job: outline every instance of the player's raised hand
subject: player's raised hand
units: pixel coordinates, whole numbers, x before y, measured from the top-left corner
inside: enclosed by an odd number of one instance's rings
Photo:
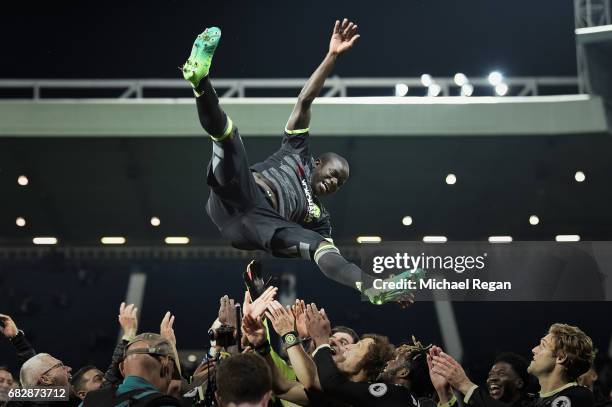
[[[309,336],[306,324],[306,313],[305,315],[306,306],[304,301],[296,298],[295,304],[290,307],[295,319],[295,326],[296,330],[301,338],[305,338]]]
[[[435,350],[430,353],[433,368],[432,372],[443,377],[451,386],[464,394],[474,385],[467,376],[461,365],[453,358],[444,352],[439,348],[431,348]]]
[[[357,32],[357,25],[345,18],[342,21],[336,20],[333,31],[329,46],[329,53],[336,55],[339,55],[349,50],[360,36]]]
[[[252,318],[249,314],[244,314],[242,321],[242,330],[244,334],[252,346],[256,347],[262,345],[266,340],[266,336],[265,329],[262,322],[261,317],[256,318]]]
[[[266,316],[272,323],[274,329],[278,335],[282,336],[294,330],[295,323],[295,319],[292,313],[288,310],[284,308],[282,304],[277,301],[273,301],[268,307],[266,312]]]
[[[126,303],[122,301],[119,311],[118,320],[123,331],[124,337],[128,338],[132,338],[136,336],[138,326],[138,322],[137,313],[138,309],[132,304],[126,305]]]
[[[313,303],[306,306],[306,324],[308,332],[315,343],[316,346],[320,346],[321,344],[328,343],[331,335],[331,328],[329,319],[322,308],[320,312],[317,308],[315,303]]]
[[[277,287],[269,286],[263,294],[254,301],[251,301],[250,293],[246,290],[245,294],[243,306],[243,311],[244,315],[249,315],[251,318],[256,319],[264,314],[268,306],[274,299],[278,291]]]
[[[160,324],[160,335],[166,339],[176,348],[176,337],[174,332],[173,325],[175,320],[175,316],[170,313],[172,312],[167,311],[162,320]]]

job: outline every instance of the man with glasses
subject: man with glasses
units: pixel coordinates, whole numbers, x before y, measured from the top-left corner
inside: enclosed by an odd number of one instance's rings
[[[70,389],[71,367],[64,365],[63,362],[47,353],[39,353],[27,360],[20,369],[20,381],[23,388],[46,387],[62,387]],[[68,407],[78,405],[79,399],[75,397],[71,390],[68,390],[69,401],[60,400],[45,402],[39,402],[20,400],[10,402],[9,405],[14,406],[43,406],[60,405]]]

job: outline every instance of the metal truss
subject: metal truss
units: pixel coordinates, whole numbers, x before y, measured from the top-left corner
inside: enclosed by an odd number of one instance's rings
[[[612,0],[574,0],[574,7],[575,25],[576,33],[582,29],[593,27],[604,26],[612,24]],[[577,70],[579,93],[591,93],[588,76],[588,62],[585,55],[584,44],[577,40]]]
[[[0,80],[0,99],[23,99],[36,100],[59,99],[138,99],[191,97],[191,90],[185,81],[176,79],[74,80],[33,80]],[[433,78],[433,83],[426,87],[421,78],[409,77],[383,78],[341,78],[336,76],[328,79],[321,96],[326,97],[369,96],[394,96],[396,85],[408,86],[407,96],[461,96],[461,87],[456,84],[453,78]],[[214,84],[221,97],[232,98],[267,97],[294,97],[305,82],[305,77],[291,79],[215,79]],[[572,94],[578,93],[578,80],[574,77],[510,77],[502,79],[509,89],[508,96],[526,96]],[[493,88],[486,77],[470,78],[468,83],[472,86],[474,96],[491,96],[494,92]],[[429,92],[431,85],[436,88],[435,95]]]

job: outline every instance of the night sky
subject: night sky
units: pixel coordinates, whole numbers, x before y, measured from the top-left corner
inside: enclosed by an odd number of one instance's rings
[[[178,67],[187,58],[194,37],[208,25],[219,25],[223,31],[223,37],[213,65],[212,75],[216,77],[307,77],[325,53],[334,19],[348,16],[358,23],[362,36],[357,45],[338,66],[335,73],[341,76],[417,76],[424,72],[447,77],[459,71],[471,76],[483,76],[497,68],[507,76],[574,76],[576,70],[573,25],[573,3],[568,0],[484,0],[454,1],[450,0],[306,1],[200,1],[186,0],[114,1],[53,1],[34,6],[26,1],[18,5],[5,3],[0,14],[0,36],[2,43],[0,78],[180,78]]]

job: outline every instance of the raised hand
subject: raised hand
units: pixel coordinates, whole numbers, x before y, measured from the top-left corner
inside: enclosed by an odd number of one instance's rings
[[[122,302],[119,309],[118,321],[123,331],[123,335],[128,340],[136,336],[137,332],[138,324],[137,313],[138,309],[132,304],[126,305],[126,303]]]
[[[304,301],[296,298],[295,304],[291,306],[291,310],[295,319],[295,326],[296,330],[301,338],[305,338],[309,336],[308,331],[306,325],[306,316],[305,312],[306,306]]]
[[[252,346],[256,347],[264,343],[266,339],[265,329],[262,322],[261,317],[256,318],[252,318],[249,314],[245,314],[242,320],[242,331]]]
[[[433,354],[429,353],[433,363],[432,368],[433,373],[441,376],[454,388],[464,394],[468,392],[470,388],[474,385],[467,376],[461,365],[453,358],[449,355],[445,353],[439,348],[431,348],[436,349]]]
[[[237,326],[236,320],[235,303],[234,299],[231,299],[226,295],[220,298],[220,307],[218,313],[218,318],[221,323],[236,328]]]
[[[268,307],[266,312],[266,316],[272,323],[274,329],[278,335],[282,336],[294,330],[295,321],[292,313],[285,309],[282,304],[277,301],[273,301]]]
[[[313,303],[306,306],[306,324],[309,335],[315,343],[315,346],[319,346],[322,344],[328,343],[331,335],[331,324],[325,313],[324,309],[318,310],[315,303]]]
[[[329,53],[336,55],[339,55],[345,52],[352,47],[355,42],[360,36],[357,32],[357,25],[345,18],[342,21],[336,20],[333,31],[329,46]]]
[[[9,339],[13,338],[17,335],[19,331],[15,323],[9,315],[0,314],[0,331],[2,335]]]
[[[443,376],[438,373],[434,373],[434,368],[433,358],[440,355],[439,354],[441,350],[438,346],[433,346],[429,351],[427,355],[427,361],[429,369],[429,373],[431,381],[435,389],[439,396],[448,394],[447,393],[450,389],[450,385],[447,380]]]
[[[278,288],[273,286],[269,286],[264,292],[261,296],[254,301],[251,300],[250,294],[247,289],[245,293],[243,307],[243,315],[249,315],[252,319],[256,319],[264,314],[268,306],[274,299],[277,293]]]
[[[161,322],[160,327],[160,335],[166,339],[176,348],[176,339],[174,331],[173,326],[175,320],[175,316],[170,313],[172,312],[167,311],[164,317]]]

